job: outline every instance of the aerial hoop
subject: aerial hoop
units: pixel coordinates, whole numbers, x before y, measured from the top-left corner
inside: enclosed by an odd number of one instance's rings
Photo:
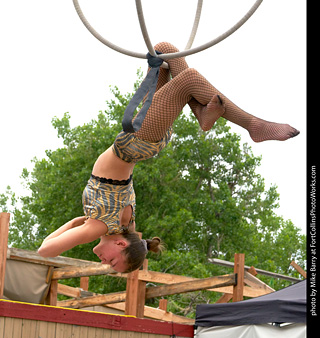
[[[153,56],[157,56],[157,55],[154,50],[153,45],[150,40],[145,23],[142,9],[141,0],[136,0],[136,5],[138,17],[140,25],[141,31],[143,35],[145,42],[150,54]],[[191,47],[193,43],[196,34],[200,19],[203,1],[204,0],[198,0],[197,8],[193,26],[192,29],[189,39],[185,48],[185,50],[189,50]]]
[[[163,54],[157,56],[154,50],[148,35],[144,21],[141,4],[141,0],[136,0],[136,4],[141,30],[150,54],[158,57],[164,60],[168,60],[173,58],[189,56],[209,48],[224,40],[238,29],[251,17],[261,4],[263,0],[257,0],[244,17],[228,30],[224,33],[213,40],[212,40],[207,43],[194,48],[191,48],[198,26],[202,4],[202,0],[198,0],[198,3],[196,15],[192,31],[185,50],[180,52]],[[114,44],[104,38],[93,28],[85,17],[80,7],[78,0],[73,0],[74,6],[81,20],[91,34],[108,47],[116,51],[129,56],[145,59],[147,58],[146,53],[139,53],[125,49]]]

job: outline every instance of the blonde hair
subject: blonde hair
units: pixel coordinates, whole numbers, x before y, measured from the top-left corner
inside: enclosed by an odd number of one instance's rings
[[[140,268],[148,252],[150,251],[154,253],[159,253],[163,251],[164,247],[163,243],[159,237],[154,237],[151,239],[141,240],[137,232],[127,232],[122,234],[125,239],[130,243],[124,250],[124,254],[127,259],[128,269],[124,272],[130,272]]]

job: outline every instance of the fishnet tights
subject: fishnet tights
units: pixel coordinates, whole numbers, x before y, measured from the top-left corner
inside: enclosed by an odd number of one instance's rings
[[[194,68],[189,68],[184,58],[167,60],[170,70],[161,67],[156,92],[154,95],[152,103],[148,111],[140,130],[135,135],[144,140],[152,142],[156,142],[162,139],[168,129],[172,124],[182,110],[184,106],[188,103],[203,130],[209,130],[220,116],[247,129],[251,137],[255,142],[259,142],[267,140],[285,140],[296,135],[300,132],[286,124],[280,124],[265,121],[247,113],[238,107],[233,103],[213,86],[199,73]],[[171,53],[179,51],[173,45],[163,42],[155,46],[155,50],[165,53]],[[170,80],[170,73],[173,78]]]

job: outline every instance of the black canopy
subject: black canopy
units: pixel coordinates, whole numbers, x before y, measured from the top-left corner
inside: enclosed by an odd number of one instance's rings
[[[306,280],[304,280],[278,291],[262,296],[239,302],[219,304],[210,304],[198,305],[196,311],[196,320],[195,325],[205,327],[231,325],[263,324],[270,323],[306,323]]]

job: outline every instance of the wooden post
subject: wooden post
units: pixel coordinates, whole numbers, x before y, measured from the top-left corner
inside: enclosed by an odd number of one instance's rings
[[[130,315],[137,316],[138,298],[138,282],[139,282],[138,278],[139,270],[136,270],[128,274],[127,281],[126,290],[125,311],[125,315]]]
[[[88,291],[89,287],[89,278],[88,276],[86,277],[81,277],[80,280],[80,288],[85,291]]]
[[[147,282],[146,281],[138,280],[138,289],[137,310],[136,317],[139,318],[144,318],[144,310],[146,295],[146,286]],[[148,261],[149,260],[145,259],[143,265],[143,270],[147,270],[148,268]]]
[[[127,279],[126,295],[125,308],[125,315],[131,315],[135,316],[139,318],[144,318],[144,310],[146,290],[146,282],[139,280],[139,271],[138,269],[128,274]],[[147,260],[145,260],[143,265],[143,269],[147,269]],[[139,233],[140,238],[142,238],[142,233]]]
[[[0,213],[0,298],[3,298],[4,288],[5,274],[6,266],[7,250],[8,240],[9,226],[10,214],[5,212],[1,212],[3,213]]]
[[[52,280],[51,283],[49,292],[48,297],[48,305],[55,306],[57,306],[57,302],[58,286],[58,280]]]
[[[243,300],[244,277],[244,272],[245,254],[240,254],[236,253],[235,255],[234,262],[234,273],[237,274],[237,283],[233,288],[233,302],[235,302]]]
[[[163,310],[167,312],[167,299],[162,299],[164,298],[160,299],[159,304],[159,309]]]
[[[247,271],[252,275],[255,276],[258,274],[255,268],[253,267],[255,266],[251,266]]]
[[[289,264],[292,266],[305,278],[307,278],[307,274],[306,271],[305,271],[296,263],[294,262],[296,261],[293,261]]]

